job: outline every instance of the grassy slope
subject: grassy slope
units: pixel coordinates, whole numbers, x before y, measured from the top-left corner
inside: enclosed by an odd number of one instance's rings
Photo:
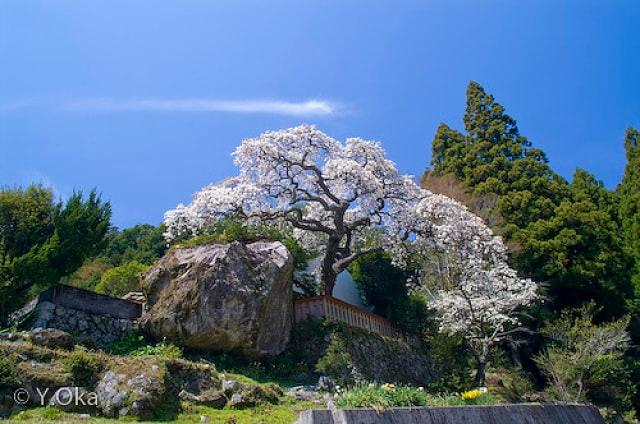
[[[290,400],[285,400],[279,405],[265,405],[250,409],[236,410],[227,408],[220,410],[199,406],[191,406],[177,416],[176,420],[166,421],[176,424],[201,422],[201,416],[207,416],[210,424],[287,424],[292,423],[297,419],[300,412],[305,409],[318,408],[317,404],[306,402],[294,402]],[[24,411],[14,416],[6,422],[27,423],[42,423],[55,422],[65,424],[88,423],[115,424],[134,420],[123,418],[119,419],[93,418],[89,420],[80,418],[71,414],[66,414],[56,409],[50,408],[38,408]]]
[[[279,405],[273,405],[265,403],[252,408],[242,409],[234,409],[227,407],[221,410],[188,404],[183,404],[183,411],[177,414],[168,413],[166,417],[161,414],[154,422],[189,423],[201,423],[201,416],[209,417],[209,423],[240,424],[259,423],[272,424],[291,423],[295,421],[302,410],[322,407],[323,405],[297,401],[284,395]],[[0,355],[11,357],[18,354],[23,355],[26,359],[17,364],[20,373],[29,373],[31,378],[36,378],[42,386],[50,387],[70,385],[69,376],[63,363],[73,352],[43,348],[26,343],[17,344],[0,341]],[[115,424],[128,421],[141,422],[131,418],[125,417],[118,420],[98,417],[81,418],[76,414],[67,414],[55,408],[36,408],[14,413],[7,421],[0,418],[0,422],[33,423],[57,422],[62,423],[104,423]],[[74,352],[85,352],[102,362],[110,361],[111,366],[130,366],[140,369],[139,361],[147,362],[160,361],[162,358],[151,356],[142,357],[122,356],[112,356],[99,352],[89,352],[77,347]],[[274,380],[272,376],[264,373],[259,369],[248,367],[249,375],[241,374],[242,369],[233,369],[234,373],[223,371],[227,379],[233,379],[248,384],[262,384]],[[46,368],[34,367],[28,366],[32,360],[46,364]]]

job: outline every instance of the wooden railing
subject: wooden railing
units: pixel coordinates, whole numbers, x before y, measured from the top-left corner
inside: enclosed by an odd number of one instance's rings
[[[396,337],[399,335],[390,321],[372,313],[361,309],[330,296],[317,296],[295,300],[294,305],[296,323],[310,317],[322,317],[330,321],[334,321],[343,322],[352,326],[362,328],[386,337]]]

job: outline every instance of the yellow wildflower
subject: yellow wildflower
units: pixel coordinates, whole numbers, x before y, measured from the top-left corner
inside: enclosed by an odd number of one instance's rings
[[[476,398],[482,395],[482,392],[479,390],[471,390],[461,393],[461,395],[462,399],[467,400],[471,400]]]

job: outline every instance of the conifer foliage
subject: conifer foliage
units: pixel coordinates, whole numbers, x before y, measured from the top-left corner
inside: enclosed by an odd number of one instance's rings
[[[593,299],[601,309],[600,319],[618,318],[627,312],[624,301],[634,294],[628,278],[631,263],[623,251],[623,242],[617,209],[618,198],[586,171],[577,170],[571,184],[552,170],[543,151],[533,147],[531,142],[520,133],[515,120],[505,112],[505,108],[500,104],[476,82],[470,82],[467,91],[467,103],[464,117],[465,135],[443,124],[439,126],[433,141],[432,167],[428,175],[431,179],[452,174],[475,196],[494,195],[498,197],[494,208],[502,218],[497,232],[503,235],[511,248],[511,262],[521,273],[547,285],[551,309],[557,311],[567,307],[576,307]]]

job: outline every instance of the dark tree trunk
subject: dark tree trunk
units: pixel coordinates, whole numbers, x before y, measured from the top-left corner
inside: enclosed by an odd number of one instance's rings
[[[323,271],[322,278],[322,290],[323,290],[322,294],[332,296],[336,281],[337,277],[336,273],[331,271],[326,274]]]
[[[485,386],[485,382],[486,368],[487,364],[485,359],[478,358],[476,359],[477,363],[477,370],[476,374],[475,381],[477,387],[483,387]]]
[[[327,246],[321,267],[321,276],[322,290],[324,295],[331,296],[334,288],[338,273],[333,269],[337,258],[340,240],[330,237],[328,241]]]

